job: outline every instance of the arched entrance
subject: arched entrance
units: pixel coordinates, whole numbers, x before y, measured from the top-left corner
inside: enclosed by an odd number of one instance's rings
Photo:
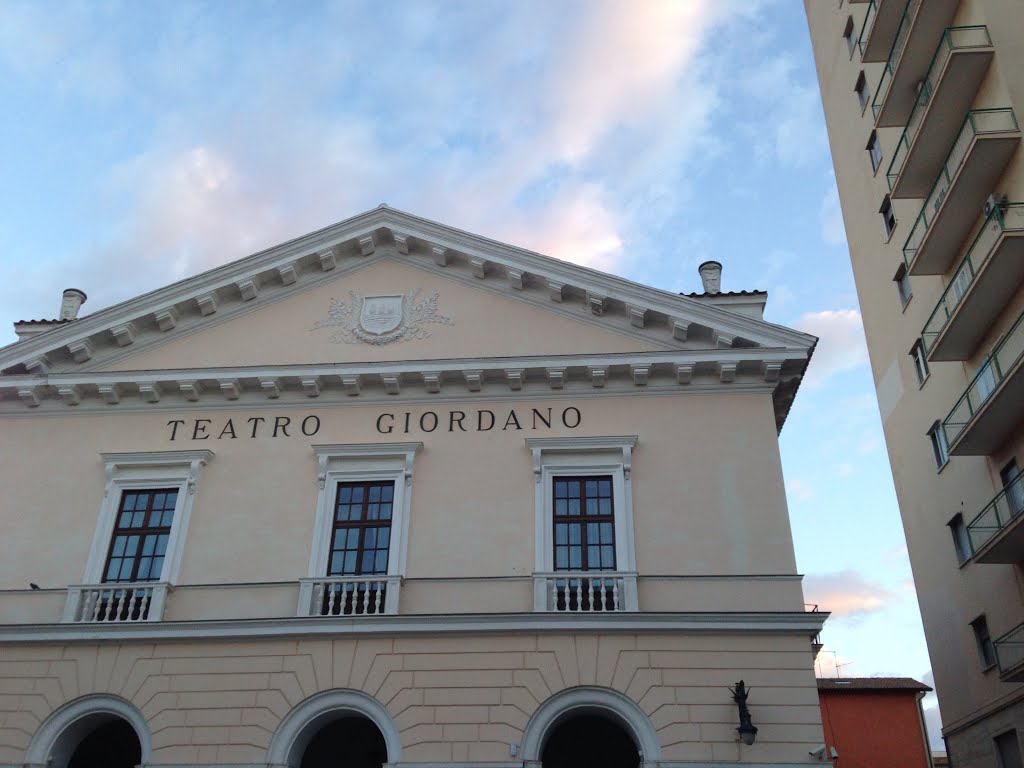
[[[26,762],[31,765],[44,765],[54,768],[133,768],[151,760],[151,738],[146,720],[132,704],[118,697],[104,694],[87,695],[68,703],[49,716],[35,733],[26,753]]]
[[[349,714],[322,726],[306,747],[298,768],[335,768],[339,765],[344,765],[348,768],[380,768],[387,760],[387,750],[384,738],[377,726],[368,717]]]
[[[127,721],[115,717],[114,719],[98,724],[91,732],[87,733],[74,749],[67,764],[67,768],[134,768],[141,763],[141,744],[135,731]]]
[[[557,723],[549,730],[541,755],[542,768],[592,768],[597,765],[606,768],[637,768],[641,761],[641,755],[631,735],[616,721],[602,714],[586,713],[572,715]]]
[[[268,765],[292,768],[334,768],[339,765],[355,768],[379,768],[385,763],[401,762],[401,745],[398,732],[386,708],[372,697],[358,691],[336,689],[315,694],[297,705],[285,716],[271,740],[267,755]]]

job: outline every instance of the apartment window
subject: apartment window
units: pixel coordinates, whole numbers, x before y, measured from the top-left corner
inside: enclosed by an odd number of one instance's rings
[[[948,462],[949,458],[948,447],[944,431],[940,422],[936,421],[927,433],[931,444],[936,465],[940,469]]]
[[[423,443],[320,445],[312,446],[319,464],[318,479],[320,487],[307,577],[300,580],[298,616],[312,616],[397,613],[400,581],[405,571],[413,476],[413,460]]]
[[[987,624],[986,616],[982,615],[970,623],[975,637],[980,662],[983,669],[988,669],[992,667],[996,664],[996,658],[995,651]]]
[[[982,365],[975,379],[979,402],[985,402],[995,390],[997,386],[995,371],[991,358]]]
[[[907,272],[905,264],[901,263],[893,279],[897,287],[898,292],[902,307],[906,307],[913,295],[909,276]]]
[[[876,131],[872,130],[866,147],[870,160],[873,172],[877,171],[882,161],[882,150],[880,140]]]
[[[950,528],[958,563],[962,565],[971,557],[972,549],[967,529],[962,516],[959,513],[952,518],[948,524]]]
[[[852,16],[849,16],[844,30],[843,37],[846,42],[848,49],[851,59],[856,48],[857,39],[856,38],[854,21]]]
[[[1015,729],[1006,732],[995,737],[994,743],[999,762],[999,768],[1024,768],[1024,761],[1022,757],[1017,731]]]
[[[880,207],[879,212],[882,218],[887,240],[891,237],[896,226],[896,219],[890,195],[886,195]]]
[[[636,436],[622,437],[558,438],[530,438],[525,442],[532,453],[536,489],[535,500],[536,541],[534,583],[535,611],[574,611],[637,610],[631,479],[632,452]],[[581,574],[602,572],[609,575],[589,577]]]
[[[858,78],[856,82],[855,90],[862,115],[868,104],[870,94],[864,71],[862,70],[859,74]]]
[[[919,338],[915,343],[910,352],[919,385],[923,385],[929,374],[929,370],[926,355],[922,342]]]
[[[1007,505],[1014,516],[1024,511],[1024,476],[1014,458],[1000,470],[1000,477],[1003,489],[1006,493]]]

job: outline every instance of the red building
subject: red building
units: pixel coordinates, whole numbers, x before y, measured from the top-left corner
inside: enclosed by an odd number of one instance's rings
[[[819,758],[823,761],[831,760],[836,768],[933,768],[921,704],[922,699],[931,688],[910,678],[833,678],[818,680],[819,700],[825,736],[825,748]]]

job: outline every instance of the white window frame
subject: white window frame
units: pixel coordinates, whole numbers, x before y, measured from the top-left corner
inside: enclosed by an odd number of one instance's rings
[[[613,483],[613,495],[616,557],[616,573],[626,575],[624,607],[627,611],[638,611],[636,589],[636,560],[631,475],[633,450],[637,442],[637,436],[623,436],[564,438],[527,438],[526,445],[531,450],[535,485],[535,534],[534,611],[548,611],[547,580],[554,570],[553,513],[553,480],[560,476],[611,475]]]
[[[949,449],[941,422],[936,421],[927,433],[930,441],[933,452],[933,457],[939,470],[943,469],[950,459]]]
[[[923,386],[930,375],[930,370],[927,361],[927,356],[921,339],[918,339],[911,348],[910,354],[917,378],[919,386]]]
[[[314,581],[322,581],[326,578],[330,551],[330,541],[338,484],[346,482],[370,482],[393,481],[394,489],[388,561],[387,580],[397,582],[405,575],[408,550],[408,533],[410,521],[414,457],[424,447],[422,442],[374,443],[314,445],[313,449],[318,461],[318,478],[319,490],[307,577],[301,581],[298,615],[308,615]],[[388,613],[397,612],[398,591],[390,586]]]
[[[81,585],[70,585],[63,619],[70,622],[84,620],[78,613],[83,590],[103,584],[104,571],[122,495],[125,491],[161,488],[175,488],[178,492],[169,538],[159,578],[153,582],[154,594],[148,620],[160,620],[167,587],[176,583],[180,572],[187,532],[202,468],[215,456],[210,450],[196,450],[101,454],[105,470],[105,490]]]

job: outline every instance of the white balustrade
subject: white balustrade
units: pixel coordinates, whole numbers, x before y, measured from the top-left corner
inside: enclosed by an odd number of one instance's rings
[[[402,577],[395,575],[373,575],[369,576],[344,576],[300,579],[297,616],[337,616],[394,615],[398,613],[399,593]]]
[[[534,612],[564,612],[579,613],[638,611],[636,573],[601,571],[534,573]]]
[[[62,621],[66,623],[131,623],[162,620],[169,585],[161,582],[142,582],[138,583],[112,583],[97,585],[73,585],[68,587],[68,596]]]

